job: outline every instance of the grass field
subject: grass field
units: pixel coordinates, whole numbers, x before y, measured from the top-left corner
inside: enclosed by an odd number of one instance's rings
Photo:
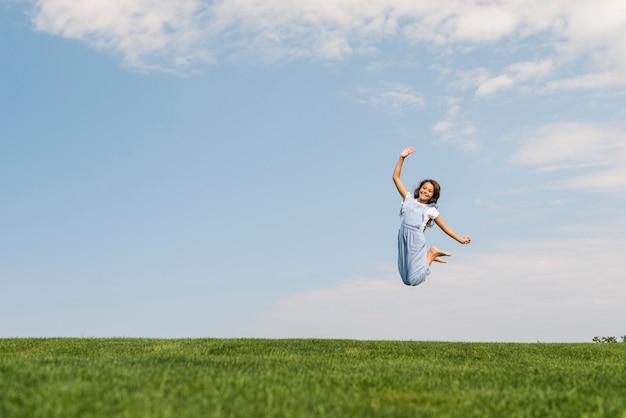
[[[626,417],[626,344],[547,344],[469,343],[329,340],[193,339],[62,339],[0,339],[0,417],[389,417]]]

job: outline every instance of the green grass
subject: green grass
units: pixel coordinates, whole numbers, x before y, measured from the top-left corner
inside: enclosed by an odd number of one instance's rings
[[[518,344],[327,340],[192,339],[0,339],[0,417],[321,417],[377,417],[400,416],[415,417],[626,417],[626,344]]]

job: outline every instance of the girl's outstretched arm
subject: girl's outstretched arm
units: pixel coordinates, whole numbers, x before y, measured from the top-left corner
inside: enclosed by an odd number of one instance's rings
[[[395,167],[393,174],[393,180],[396,187],[403,199],[407,196],[408,191],[401,181],[400,177],[404,159],[410,154],[414,151],[414,147],[408,147],[401,152],[399,159]]]
[[[435,222],[445,233],[458,242],[462,244],[468,244],[471,242],[471,238],[468,236],[461,237],[446,224],[441,217],[442,216],[437,216],[434,220]]]

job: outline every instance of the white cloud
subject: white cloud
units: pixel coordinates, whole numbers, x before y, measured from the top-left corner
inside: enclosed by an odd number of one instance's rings
[[[412,57],[409,56],[402,60],[387,60],[375,61],[370,63],[365,66],[366,71],[374,73],[383,71],[390,68],[412,69],[416,69],[420,67],[419,62]],[[377,53],[381,52],[377,50]]]
[[[469,70],[454,70],[450,68],[437,68],[438,71],[447,76],[452,75],[457,78],[451,83],[450,87],[464,91],[470,89],[474,88],[489,80],[489,73],[487,69],[483,68],[476,68]]]
[[[626,3],[620,0],[604,0],[600,3],[589,0],[579,0],[565,3],[562,12],[567,22],[559,28],[559,34],[567,41],[559,45],[559,49],[567,56],[578,56],[584,53],[590,53],[595,60],[595,64],[599,67],[617,65],[623,69],[622,65],[626,64],[624,52],[622,46],[626,36]]]
[[[424,97],[420,92],[415,92],[411,86],[395,83],[382,83],[380,87],[374,88],[361,87],[357,88],[357,93],[361,96],[357,101],[358,103],[365,104],[370,106],[383,108],[392,114],[401,114],[412,109],[423,109],[425,105]]]
[[[517,80],[525,80],[536,77],[544,77],[552,72],[555,63],[550,59],[546,59],[539,61],[533,61],[521,62],[512,64],[507,68],[507,72],[512,74],[512,76]]]
[[[491,78],[480,84],[476,92],[477,96],[487,96],[492,94],[500,90],[507,90],[511,88],[514,83],[514,79],[507,75],[501,75],[496,77]]]
[[[540,66],[581,60],[589,69],[582,68],[574,74],[589,73],[588,78],[598,74],[612,74],[604,80],[606,87],[616,82],[623,87],[626,67],[626,3],[620,0],[539,0],[486,2],[482,0],[435,2],[424,0],[411,1],[403,0],[302,0],[296,1],[268,0],[260,2],[256,0],[178,0],[95,0],[83,1],[61,0],[33,0],[33,21],[36,29],[84,42],[95,47],[121,54],[126,65],[146,69],[158,68],[177,69],[192,66],[198,61],[211,62],[216,58],[251,55],[262,61],[283,60],[306,57],[328,60],[344,59],[355,53],[370,53],[378,50],[381,40],[394,38],[409,43],[424,43],[441,49],[466,50],[468,46],[514,40],[513,44],[526,41],[533,42],[540,36],[545,44],[537,63],[515,64],[499,75],[482,79],[479,94],[490,94],[525,79],[541,76],[557,69]],[[569,88],[572,82],[557,82],[548,89]],[[598,86],[597,82],[573,83],[577,86]]]
[[[600,238],[594,238],[501,243],[495,252],[479,253],[465,247],[445,265],[435,265],[427,281],[416,288],[404,286],[392,267],[378,277],[355,278],[330,288],[295,293],[273,304],[258,315],[252,330],[253,335],[269,337],[297,337],[469,341],[590,341],[596,335],[621,335],[626,309],[622,297],[626,292],[626,260],[622,255],[621,234],[616,233]]]
[[[626,87],[626,74],[610,71],[612,72],[601,72],[584,74],[562,79],[552,80],[543,86],[536,90],[540,93],[549,94],[565,90],[578,90],[605,89],[615,87]]]
[[[605,160],[605,154],[611,150],[611,144],[621,135],[617,131],[589,124],[575,122],[573,123],[558,123],[547,125],[539,129],[533,134],[531,140],[516,154],[516,159],[519,163],[545,166],[557,162],[567,161],[603,164]]]
[[[450,28],[450,38],[466,41],[492,41],[497,40],[512,33],[520,23],[518,16],[514,8],[503,7],[497,4],[478,4],[474,3],[460,14],[452,17],[444,26]]]
[[[475,93],[479,96],[489,96],[501,91],[510,89],[516,84],[535,78],[542,78],[547,76],[554,70],[554,64],[552,60],[548,59],[540,61],[519,62],[510,65],[506,68],[505,73],[495,77],[487,78],[482,77],[478,79],[478,87]]]
[[[164,57],[170,62],[169,67],[188,67],[194,61],[211,61],[211,54],[202,47],[204,33],[199,24],[198,18],[203,13],[203,2],[199,0],[182,0],[174,2],[159,0],[93,0],[76,2],[71,0],[36,0],[33,20],[34,26],[37,30],[49,32],[71,39],[76,39],[98,48],[119,53],[124,57],[124,65],[147,70],[161,66],[151,61]]]
[[[478,145],[472,138],[477,130],[473,125],[459,123],[459,116],[461,99],[457,97],[445,97],[444,101],[447,108],[446,115],[446,119],[435,123],[431,128],[431,132],[435,133],[441,141],[458,145],[465,151],[474,151],[478,149]]]
[[[443,120],[436,123],[431,128],[432,132],[439,134],[445,134],[451,130],[452,126],[453,126],[451,122],[447,120]]]
[[[534,132],[528,142],[519,149],[512,159],[516,163],[534,166],[538,171],[551,171],[574,170],[569,179],[553,184],[554,187],[610,192],[626,192],[626,135],[623,130],[616,126],[576,123],[553,123],[543,127]]]
[[[457,117],[459,113],[460,109],[460,103],[461,99],[457,97],[447,97],[446,100],[448,108],[447,113],[448,118],[452,119]]]

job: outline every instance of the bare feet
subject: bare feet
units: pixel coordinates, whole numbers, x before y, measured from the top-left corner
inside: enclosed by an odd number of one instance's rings
[[[439,257],[446,256],[451,256],[452,254],[448,252],[443,251],[433,246],[428,250],[427,257],[427,261],[429,265],[434,261],[442,263],[443,263],[447,262]]]

